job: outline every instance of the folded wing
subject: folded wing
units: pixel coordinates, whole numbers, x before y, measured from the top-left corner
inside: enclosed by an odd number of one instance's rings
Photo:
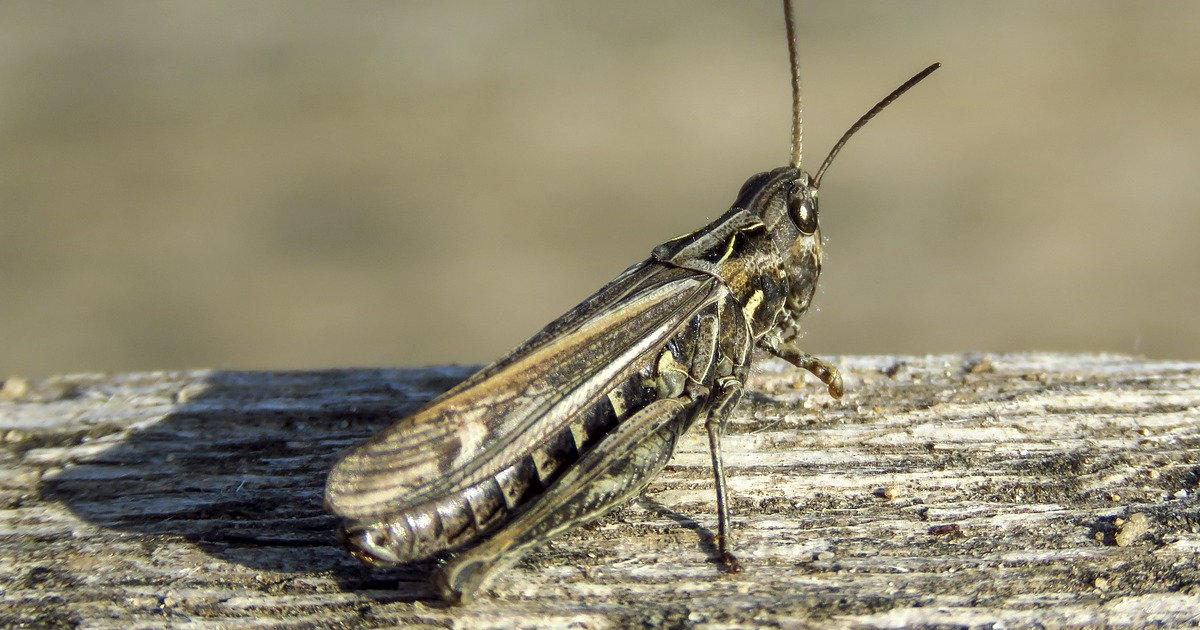
[[[573,310],[560,317],[508,355],[473,376],[416,413],[396,423],[344,457],[330,472],[326,490],[326,503],[336,514],[353,519],[377,518],[465,488],[499,472],[528,455],[545,438],[562,430],[571,419],[645,363],[640,360],[654,355],[692,315],[715,297],[718,285],[713,277],[648,261],[635,265]]]

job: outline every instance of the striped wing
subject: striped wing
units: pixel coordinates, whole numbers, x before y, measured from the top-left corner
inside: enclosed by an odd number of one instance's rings
[[[634,266],[499,361],[481,371],[419,411],[393,425],[344,457],[330,472],[325,499],[330,510],[347,518],[362,520],[380,517],[463,489],[496,474],[529,454],[541,441],[563,429],[571,419],[635,371],[645,357],[652,356],[701,308],[716,297],[718,285],[714,277],[649,261]]]

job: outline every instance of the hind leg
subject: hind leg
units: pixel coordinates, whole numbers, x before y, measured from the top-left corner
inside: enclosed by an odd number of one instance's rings
[[[433,579],[435,587],[443,599],[454,602],[467,602],[501,570],[514,564],[522,557],[554,536],[594,519],[637,495],[671,458],[678,435],[687,425],[696,408],[695,401],[688,395],[655,401],[621,423],[607,436],[587,452],[539,497],[525,507],[512,521],[483,542],[456,555],[436,571]]]

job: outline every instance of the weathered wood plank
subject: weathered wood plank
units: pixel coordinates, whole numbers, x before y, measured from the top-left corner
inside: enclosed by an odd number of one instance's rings
[[[644,498],[533,556],[506,575],[475,604],[451,609],[431,600],[421,567],[370,572],[331,544],[335,522],[319,504],[324,476],[337,454],[465,377],[470,369],[355,370],[288,373],[203,371],[64,376],[26,384],[9,379],[0,400],[0,626],[170,627],[342,627],[404,625],[488,627],[799,626],[1181,625],[1200,621],[1200,363],[1154,362],[1116,356],[958,355],[933,357],[843,357],[848,395],[833,402],[812,381],[795,388],[796,370],[765,360],[732,422],[726,452],[743,575],[724,576],[712,561],[713,493],[704,441],[694,433]]]

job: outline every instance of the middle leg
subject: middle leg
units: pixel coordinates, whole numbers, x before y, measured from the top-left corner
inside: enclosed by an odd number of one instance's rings
[[[717,545],[721,560],[729,573],[737,573],[741,571],[740,564],[730,551],[729,501],[723,462],[721,441],[727,421],[732,410],[742,395],[744,385],[737,378],[730,376],[719,379],[706,417],[705,424],[709,440],[710,452],[715,481],[718,517]]]

